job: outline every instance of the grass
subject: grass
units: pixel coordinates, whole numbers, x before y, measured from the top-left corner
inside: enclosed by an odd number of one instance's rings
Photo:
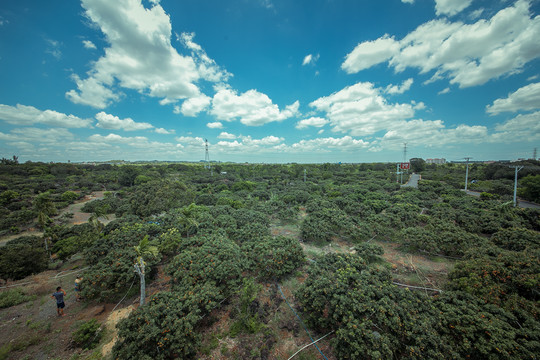
[[[36,299],[36,295],[26,295],[22,290],[18,288],[10,289],[0,292],[0,308],[6,308],[10,307],[26,302],[31,301]]]

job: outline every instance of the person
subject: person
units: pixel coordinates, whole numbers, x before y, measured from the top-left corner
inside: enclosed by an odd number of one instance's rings
[[[63,310],[65,306],[64,299],[64,295],[65,297],[66,293],[60,286],[56,288],[56,292],[52,294],[51,298],[56,299],[58,316],[64,316],[64,312]]]
[[[81,299],[80,290],[81,292],[81,286],[82,278],[83,277],[79,276],[75,279],[75,285],[74,289],[76,293],[76,301],[80,301]]]

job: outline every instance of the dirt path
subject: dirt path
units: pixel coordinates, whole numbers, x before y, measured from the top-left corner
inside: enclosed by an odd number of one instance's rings
[[[84,223],[88,221],[91,215],[90,213],[85,213],[81,211],[82,207],[87,203],[96,200],[103,199],[105,191],[97,191],[86,196],[65,208],[61,210],[57,216],[52,219],[56,219],[66,213],[72,213],[73,217],[68,220],[68,224],[72,225],[76,225]],[[42,236],[43,232],[33,228],[27,230],[17,234],[0,237],[0,246],[2,246],[9,241],[22,236]],[[102,218],[98,219],[105,225],[114,220],[115,216],[113,215],[108,215],[108,219]]]

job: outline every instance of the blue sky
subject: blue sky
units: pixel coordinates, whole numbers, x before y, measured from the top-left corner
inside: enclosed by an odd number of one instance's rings
[[[530,158],[540,139],[540,1],[536,0],[297,0],[160,0],[124,0],[40,1],[20,0],[0,3],[0,157],[18,155],[21,161],[170,160],[204,160],[204,139],[208,139],[211,160],[247,162],[347,162],[402,161],[405,142],[409,157],[460,159],[467,156],[477,160]]]

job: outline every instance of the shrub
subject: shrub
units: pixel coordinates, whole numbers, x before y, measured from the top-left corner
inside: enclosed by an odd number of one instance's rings
[[[75,345],[84,349],[91,349],[95,347],[99,342],[103,334],[100,328],[101,325],[98,323],[96,319],[92,319],[79,325],[78,329],[73,333],[72,338]]]
[[[255,275],[267,279],[280,278],[291,273],[303,264],[305,257],[298,240],[281,236],[275,238],[267,236],[257,241],[249,241],[243,244],[242,248],[248,258],[249,263],[249,267]]]
[[[14,289],[10,289],[0,292],[0,309],[6,308],[20,304],[29,301],[33,300],[37,297],[35,295],[33,296],[26,295],[20,288],[16,288]]]
[[[61,196],[62,201],[69,203],[71,203],[78,199],[79,199],[80,195],[72,191],[65,191]]]
[[[172,276],[172,281],[176,288],[189,288],[202,281],[207,282],[213,282],[219,288],[224,290],[233,284],[237,284],[245,267],[245,261],[244,256],[236,243],[224,236],[219,234],[211,235],[199,235],[183,241],[179,249],[180,253],[173,259],[167,268],[167,272]]]
[[[46,269],[48,264],[48,255],[43,247],[43,243],[40,238],[33,236],[28,236],[15,239],[8,242],[5,246],[0,248],[0,278],[7,280],[18,280],[32,274],[38,273]]]
[[[120,322],[118,326],[119,332],[119,340],[113,348],[113,358],[128,359],[153,359],[157,360],[174,358],[189,359],[194,357],[200,345],[201,337],[197,330],[198,324],[202,317],[218,304],[222,297],[218,288],[207,283],[195,287],[185,292],[162,292],[157,294],[145,305],[132,312],[128,318]]]

